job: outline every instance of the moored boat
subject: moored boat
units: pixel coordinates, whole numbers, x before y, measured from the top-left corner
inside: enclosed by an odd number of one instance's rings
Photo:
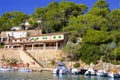
[[[53,74],[67,74],[68,70],[63,62],[59,62],[57,65],[57,66],[58,67],[53,70]]]
[[[14,68],[5,66],[1,66],[0,69],[0,71],[14,71]]]
[[[32,72],[32,69],[28,68],[19,68],[18,71],[23,72]]]
[[[98,70],[96,73],[97,76],[107,76],[107,71],[105,70]]]
[[[81,70],[77,68],[74,68],[71,70],[71,74],[78,75],[76,74],[80,74]]]
[[[108,75],[108,77],[116,78],[120,78],[120,74],[118,70],[114,69],[113,69],[109,71],[107,75]]]
[[[85,73],[85,75],[89,76],[93,76],[96,75],[96,71],[91,68],[89,68]]]

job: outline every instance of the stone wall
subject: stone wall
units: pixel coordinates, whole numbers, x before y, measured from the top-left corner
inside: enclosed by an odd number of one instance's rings
[[[30,50],[26,51],[29,52],[33,57],[34,55],[34,59],[35,57],[40,63],[40,61],[44,61],[57,60],[61,58],[62,56],[62,52],[63,54],[62,50],[55,50],[52,49],[48,50]]]
[[[49,63],[51,60],[59,61],[60,60],[62,56],[64,56],[63,52],[61,51],[63,50],[56,50],[51,49],[47,50],[27,50],[27,52],[31,54],[35,59],[43,65],[45,66],[43,67],[50,67],[48,68],[52,67],[54,66],[50,66]],[[20,55],[19,57],[20,53],[19,55],[21,49],[17,50],[7,49],[0,49],[0,59],[2,59],[4,53],[4,57],[7,59],[14,58],[20,60]],[[67,66],[68,67],[72,68],[74,63],[76,62],[72,62],[68,61],[69,62],[65,62],[65,63]],[[89,66],[80,61],[80,67],[85,69],[89,67]]]
[[[50,49],[52,50],[27,50],[27,52],[31,54],[34,58],[40,62],[48,61],[52,60],[56,60],[60,59],[60,58],[62,55],[62,51],[60,50],[54,50]],[[2,59],[3,58],[3,54],[4,54],[4,58],[6,59],[14,58],[20,60],[20,58],[19,54],[21,49],[17,50],[9,49],[0,49],[0,59]]]
[[[19,50],[15,50],[5,49],[0,49],[0,59],[2,59],[4,54],[4,58],[6,59],[14,58],[19,60]]]

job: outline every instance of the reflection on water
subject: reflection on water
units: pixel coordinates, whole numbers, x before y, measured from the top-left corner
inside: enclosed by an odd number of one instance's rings
[[[78,75],[55,75],[54,73],[53,77],[54,75],[54,80],[120,80],[120,78],[117,78],[113,79],[115,78],[105,77],[96,76],[92,76]]]
[[[80,75],[54,75],[56,74],[53,75],[55,80],[80,80]]]
[[[53,77],[51,73],[45,72],[40,73],[42,72],[0,72],[0,80],[53,80]]]
[[[106,77],[92,76],[78,75],[56,75],[49,72],[0,72],[0,80],[120,80],[120,78],[115,78],[117,79]]]

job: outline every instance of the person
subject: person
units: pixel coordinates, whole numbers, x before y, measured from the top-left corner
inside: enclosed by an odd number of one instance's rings
[[[23,49],[23,51],[26,51],[26,46],[24,46]]]
[[[26,66],[29,67],[29,63],[26,63]]]

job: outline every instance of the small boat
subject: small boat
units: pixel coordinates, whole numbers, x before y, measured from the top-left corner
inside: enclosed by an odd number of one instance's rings
[[[0,71],[14,71],[14,68],[10,67],[2,66],[0,67]]]
[[[102,76],[100,77],[104,76],[107,76],[107,71],[103,70],[98,70],[96,73],[97,76]]]
[[[81,70],[77,68],[74,68],[71,70],[71,74],[78,75],[76,74],[80,74]]]
[[[96,75],[96,71],[91,68],[89,68],[85,73],[85,75],[89,76],[93,76]]]
[[[57,65],[57,66],[58,67],[53,70],[53,74],[67,74],[68,70],[63,62],[59,62]]]
[[[119,70],[113,69],[109,71],[107,75],[109,76],[107,77],[116,78],[120,78],[120,73],[117,71]]]
[[[18,71],[23,72],[32,72],[32,69],[28,68],[19,68]]]
[[[59,70],[60,69],[56,68],[53,70],[53,74],[59,74]]]

